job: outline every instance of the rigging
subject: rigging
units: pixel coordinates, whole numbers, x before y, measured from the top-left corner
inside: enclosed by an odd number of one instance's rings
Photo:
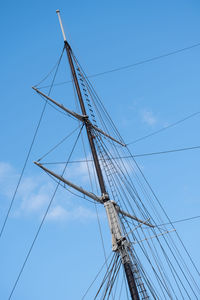
[[[24,261],[21,267],[17,277],[15,281],[8,299],[10,300],[12,297],[18,283],[23,272],[27,262],[29,258],[34,246],[36,242],[40,232],[42,228],[49,211],[51,207],[53,201],[55,197],[57,192],[60,185],[60,181],[58,181],[55,189],[46,209],[39,226],[37,230],[33,240],[28,251]],[[62,176],[63,176],[66,170],[68,163],[69,159],[70,160],[78,141],[82,130],[83,126],[82,126],[78,134],[76,139],[69,156],[67,161],[64,167],[62,172]]]
[[[15,189],[9,206],[2,226],[0,232],[0,240],[4,231],[14,203],[17,193],[23,177],[31,152],[37,136],[46,108],[47,104],[47,101],[45,101],[44,105],[41,112],[37,125],[28,151],[23,167],[20,176]],[[55,74],[54,74],[52,82],[49,90],[48,95],[50,95],[58,70],[62,58],[63,52],[63,50],[56,66]]]
[[[177,246],[170,232],[175,230],[173,225],[153,190],[115,126],[81,67],[66,39],[59,12],[57,11],[64,39],[64,48],[67,53],[74,84],[81,110],[81,114],[69,110],[34,87],[35,91],[60,108],[77,119],[82,126],[61,175],[57,174],[43,166],[42,162],[35,162],[39,167],[58,180],[55,191],[51,199],[15,282],[9,298],[11,298],[23,271],[49,210],[57,190],[61,182],[69,186],[100,204],[105,208],[112,239],[113,256],[109,265],[106,260],[107,271],[97,291],[95,298],[107,299],[117,294],[117,283],[122,269],[124,274],[127,299],[130,295],[133,300],[149,299],[151,295],[153,299],[198,299],[200,290],[189,267]],[[97,186],[96,192],[89,192],[84,188],[64,178],[65,172],[84,126],[93,160],[92,164],[94,179]],[[171,229],[165,230],[165,224],[161,229],[157,224],[163,223],[163,217],[170,222]],[[178,235],[179,241],[190,258],[190,262],[198,273],[197,269],[182,241]],[[123,161],[121,153],[126,156],[127,152],[131,159],[129,165]],[[99,119],[102,130],[95,119],[95,112]],[[155,198],[159,205],[159,210],[155,205]],[[93,178],[89,172],[90,179]]]
[[[139,61],[135,63],[126,65],[121,67],[119,67],[101,72],[93,74],[88,76],[88,78],[91,78],[100,76],[111,73],[121,71],[126,69],[130,69],[137,66],[151,62],[165,58],[182,52],[187,51],[200,46],[200,43],[195,43],[195,44],[182,48],[166,53],[146,59]],[[54,84],[54,86],[57,86],[69,83],[72,81],[65,81],[63,82],[62,82]],[[49,85],[40,87],[40,89],[46,88],[50,87],[48,86]],[[48,75],[40,82],[40,83],[44,81]],[[50,70],[49,75],[51,72]]]

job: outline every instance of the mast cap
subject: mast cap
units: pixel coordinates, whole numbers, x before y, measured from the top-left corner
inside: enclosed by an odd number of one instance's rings
[[[57,8],[56,12],[58,16],[59,21],[62,33],[64,41],[65,43],[67,41],[66,38],[64,30],[62,23],[61,17],[60,14],[60,10],[58,9]]]

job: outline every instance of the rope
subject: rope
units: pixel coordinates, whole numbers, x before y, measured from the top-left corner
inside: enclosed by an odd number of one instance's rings
[[[62,58],[65,47],[63,49],[60,57],[56,63],[46,76],[40,81],[35,85],[34,86],[36,87],[46,80],[54,70],[56,67],[60,62],[60,61]],[[50,86],[52,85],[48,86],[48,87],[52,87]]]
[[[171,153],[184,151],[191,150],[200,149],[200,146],[193,146],[195,147],[190,147],[177,149],[162,151],[158,152],[154,152],[141,154],[130,155],[114,157],[110,157],[109,159],[105,158],[103,159],[105,160],[128,159],[128,158],[137,157],[153,156],[154,155],[166,154]],[[69,162],[70,163],[79,163],[88,162],[92,162],[92,160],[74,160]],[[53,164],[65,164],[65,162],[45,162],[44,165]],[[100,157],[99,160],[102,160]]]
[[[144,64],[158,60],[162,59],[166,57],[170,56],[186,51],[200,46],[200,43],[197,43],[190,46],[178,49],[161,55],[155,56],[151,58],[142,60],[135,63],[112,69],[97,73],[93,74],[88,76],[88,78],[92,78],[115,72],[123,70],[128,69]],[[57,86],[69,83],[72,81],[65,81],[56,84],[53,86]],[[46,88],[49,86],[44,86],[40,88]]]
[[[106,264],[107,264],[108,260],[110,257],[112,253],[111,251],[108,257],[100,269],[97,274],[94,278],[90,285],[86,291],[81,299],[82,300],[85,298],[89,291],[92,286],[100,274]]]
[[[29,257],[31,253],[38,236],[40,232],[44,222],[48,213],[55,196],[59,186],[60,186],[60,181],[58,182],[52,197],[51,198],[44,215],[40,224],[33,240],[30,247],[28,252],[23,263],[16,280],[14,284],[8,299],[10,300],[14,292],[20,278],[27,262]],[[69,161],[73,153],[79,138],[82,130],[82,128],[81,128],[70,154],[68,158],[68,160],[64,168],[61,176],[63,176],[65,172]]]
[[[164,214],[168,220],[172,227],[173,228],[175,229],[169,217],[161,204],[161,203],[156,195],[154,191],[144,174],[141,169],[138,165],[134,158],[133,158],[136,165],[140,173],[150,190],[157,202]],[[178,233],[176,231],[176,234],[185,251],[189,258],[191,263],[199,276],[200,276],[199,270],[197,268],[192,258],[184,244]],[[131,154],[130,150],[127,148],[130,154]]]
[[[127,146],[133,144],[134,144],[149,137],[153,136],[159,133],[164,131],[165,130],[173,127],[191,118],[196,116],[196,115],[200,114],[200,111],[199,111],[197,112],[196,112],[192,114],[188,115],[188,116],[173,123],[160,129],[156,131],[154,131],[154,132],[144,136],[133,141],[128,143]]]
[[[54,150],[60,145],[74,133],[82,126],[80,125],[77,127],[70,133],[58,143],[53,147],[45,154],[40,158],[37,160],[39,162],[40,161]]]
[[[39,118],[38,124],[37,124],[35,132],[32,139],[31,144],[29,148],[28,153],[25,160],[20,176],[16,187],[12,198],[6,215],[0,232],[0,240],[1,238],[3,233],[9,216],[19,187],[21,183],[27,163],[29,159],[34,143],[42,121],[46,109],[47,103],[47,101],[45,101],[41,114]],[[62,53],[58,61],[55,73],[49,90],[48,95],[50,95],[55,79],[59,68],[63,53],[63,50]]]

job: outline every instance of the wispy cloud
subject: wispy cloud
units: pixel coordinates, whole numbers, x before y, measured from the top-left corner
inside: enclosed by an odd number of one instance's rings
[[[73,181],[79,183],[84,184],[89,184],[90,180],[88,169],[93,178],[94,177],[94,173],[93,162],[91,162],[91,157],[90,155],[86,158],[81,158],[79,159],[80,161],[83,160],[82,162],[74,164],[71,164],[66,170],[65,174],[71,178],[75,180]],[[87,162],[86,163],[86,159],[89,161]]]
[[[142,121],[147,124],[151,126],[155,125],[157,122],[157,120],[155,116],[153,115],[152,111],[147,110],[143,110],[141,114],[142,118]]]
[[[12,191],[13,191],[18,179],[19,175],[13,167],[9,163],[5,162],[0,162],[0,193],[4,195],[6,197],[11,197],[12,195]]]
[[[54,187],[53,182],[48,181],[48,179],[43,175],[37,176],[39,175],[33,175],[31,176],[25,176],[22,181],[18,189],[16,197],[16,201],[17,205],[15,205],[15,215],[19,215],[33,213],[39,213],[46,203],[48,202],[50,193],[52,192]],[[19,179],[20,175],[17,171],[10,163],[0,162],[0,193],[3,199],[9,202],[13,196],[17,183]]]
[[[50,220],[55,221],[59,220],[59,221],[63,220],[67,220],[68,219],[70,214],[69,213],[68,211],[61,206],[60,205],[56,205],[58,206],[53,207],[49,212],[47,216],[47,219]]]
[[[96,218],[96,212],[86,208],[82,206],[74,207],[73,209],[69,210],[68,210],[63,207],[59,205],[56,205],[56,206],[52,208],[48,214],[47,219],[53,221],[61,221],[66,220],[64,221],[74,220],[78,220],[82,222],[88,220],[86,221],[91,220]]]
[[[54,187],[53,183],[46,181],[45,179],[41,180],[39,178],[35,177],[28,177],[30,178],[26,178],[19,189],[19,196],[17,196],[21,199],[21,203],[19,208],[20,212],[28,214],[29,213],[36,213],[40,212],[43,208],[49,202],[50,196],[53,192]]]
[[[20,186],[17,194],[16,201],[17,205],[14,206],[13,215],[16,217],[21,217],[25,216],[27,217],[33,215],[41,216],[48,204],[53,194],[55,187],[54,182],[50,180],[48,176],[40,174],[41,175],[36,175],[28,176],[24,177]],[[88,219],[94,219],[96,215],[92,208],[88,209],[83,206],[77,205],[73,202],[73,207],[69,199],[74,197],[64,192],[64,190],[60,190],[52,205],[54,205],[47,216],[49,221],[77,220],[82,221]],[[20,175],[12,165],[4,162],[0,162],[0,195],[8,202],[10,201],[16,186],[18,180]],[[77,178],[81,174],[86,174],[86,167],[81,162],[81,166],[75,168],[72,175]],[[63,193],[66,200],[63,204]],[[80,184],[80,179],[78,183]]]

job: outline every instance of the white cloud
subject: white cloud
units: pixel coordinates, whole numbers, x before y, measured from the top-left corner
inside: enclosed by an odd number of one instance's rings
[[[47,219],[53,221],[61,221],[65,220],[66,221],[73,220],[77,220],[82,222],[85,221],[91,220],[96,218],[96,212],[82,206],[78,206],[73,208],[74,209],[69,210],[65,208],[60,205],[56,205],[56,206],[52,208],[49,212],[47,216]]]
[[[19,195],[21,199],[20,211],[25,213],[29,213],[40,212],[40,211],[49,201],[54,187],[53,183],[49,182],[42,182],[37,178],[32,177],[34,178],[29,178],[22,183],[22,188],[20,187],[19,191]]]
[[[52,196],[55,189],[55,185],[53,181],[45,174],[39,174],[41,175],[24,176],[18,190],[16,197],[15,206],[12,211],[12,215],[19,217],[35,215],[41,217],[49,202]],[[68,201],[72,196],[64,191],[63,189],[60,189],[53,203],[55,205],[50,211],[48,215],[48,220],[52,221],[75,220],[83,221],[89,219],[94,219],[97,213],[93,212],[93,207],[91,210],[79,205],[73,204]],[[0,193],[7,202],[11,200],[16,187],[20,175],[10,163],[0,162]],[[77,184],[80,184],[79,176],[77,175],[86,176],[87,167],[85,167],[86,163],[80,163],[78,167],[73,167],[73,172],[69,172],[72,177],[77,179]],[[63,202],[63,198],[65,198],[65,202]]]
[[[4,181],[5,176],[6,176],[12,172],[13,172],[13,169],[9,163],[1,162],[0,163],[0,183],[3,179]]]
[[[8,163],[4,162],[0,162],[0,193],[7,197],[11,197],[12,195],[12,190],[13,192],[15,185],[16,187],[17,180],[19,176],[19,175],[13,167]]]
[[[142,110],[142,121],[147,124],[151,126],[155,125],[157,123],[157,119],[156,118],[151,111],[144,110],[143,112]]]
[[[76,208],[73,212],[72,217],[75,219],[83,220],[86,219],[84,220],[92,219],[96,218],[96,212],[93,212],[93,211],[86,208],[82,206],[80,206]]]
[[[131,110],[136,111],[137,107],[138,107],[138,100],[139,100],[141,99],[137,99],[137,101],[135,100],[130,101],[129,106],[128,104],[128,109]]]
[[[63,177],[77,185],[82,187],[86,189],[87,190],[91,191],[90,176],[93,180],[93,182],[96,175],[96,174],[94,171],[94,166],[92,161],[91,160],[91,155],[88,155],[87,158],[83,157],[81,157],[77,159],[79,162],[73,163],[68,165],[64,174]],[[57,174],[62,174],[63,168],[64,167],[60,168],[59,169],[59,173]],[[57,173],[56,169],[55,172]],[[88,171],[89,168],[89,173]],[[86,161],[87,159],[87,163]],[[90,175],[89,174],[90,171]]]
[[[66,220],[69,216],[69,214],[66,209],[65,210],[62,206],[58,205],[56,206],[50,210],[47,216],[47,219],[50,220],[56,221],[59,220]]]
[[[80,182],[84,184],[90,183],[89,182],[89,178],[88,169],[89,167],[90,172],[93,173],[93,166],[91,161],[88,161],[88,163],[86,163],[85,158],[80,158],[80,161],[83,160],[85,161],[75,164],[69,166],[71,167],[67,168],[66,174],[68,174],[69,172],[70,177],[74,179],[80,183]],[[90,155],[88,158],[87,156],[87,160],[89,160],[91,159]]]

